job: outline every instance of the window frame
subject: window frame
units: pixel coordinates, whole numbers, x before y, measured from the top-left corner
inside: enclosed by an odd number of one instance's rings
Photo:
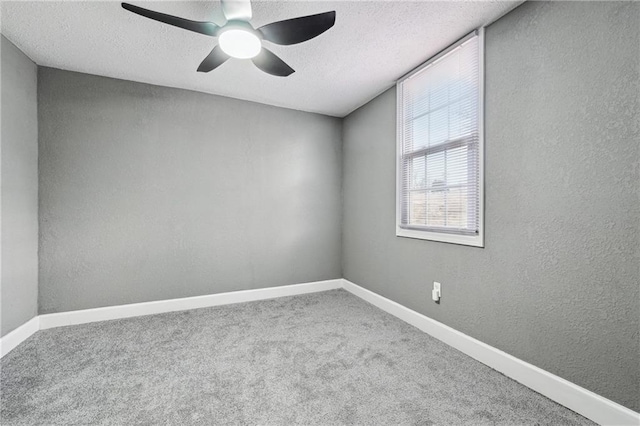
[[[396,85],[396,236],[484,248],[484,138],[484,125],[485,61],[484,28],[480,28],[468,34],[428,60],[417,68],[397,80]],[[404,124],[402,90],[402,83],[409,78],[426,68],[470,39],[474,36],[478,36],[478,78],[479,82],[478,107],[478,174],[479,178],[478,189],[478,232],[472,235],[450,231],[437,232],[432,230],[421,229],[402,224],[403,195],[402,191],[403,173],[403,162],[408,158],[419,156],[416,152],[403,156],[404,138]],[[439,149],[444,149],[448,146],[459,142],[452,140],[438,145]],[[430,148],[425,148],[425,152]]]

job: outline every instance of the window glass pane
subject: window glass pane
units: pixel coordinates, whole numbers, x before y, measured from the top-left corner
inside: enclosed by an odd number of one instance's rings
[[[439,63],[430,71],[431,75],[429,81],[430,102],[429,107],[431,111],[445,106],[449,101],[449,87],[451,83],[450,72],[447,68],[445,63]]]
[[[449,129],[448,130],[449,122],[449,108],[445,106],[430,113],[429,145],[432,146],[443,142],[448,139]]]
[[[466,116],[463,107],[463,102],[459,101],[452,104],[449,109],[449,139],[455,139],[463,136],[463,131],[467,128],[463,123]]]
[[[469,160],[468,155],[468,146],[461,146],[447,151],[446,158],[446,184],[449,186],[458,186],[467,183],[469,179],[468,170],[468,164]]]
[[[426,225],[426,193],[423,191],[410,191],[409,196],[409,224],[422,226]]]
[[[411,114],[406,115],[410,120],[428,113],[429,109],[429,86],[430,82],[426,79],[422,80],[416,82],[416,90],[412,90],[410,94],[408,100],[411,106]]]
[[[405,152],[411,152],[423,148],[427,146],[429,142],[429,115],[425,115],[411,121],[412,131],[411,135],[410,144],[406,144]]]
[[[411,180],[410,189],[424,189],[426,185],[425,166],[425,156],[421,156],[412,159],[411,164]]]
[[[468,192],[466,187],[450,188],[447,194],[447,226],[455,228],[467,228],[468,224]]]
[[[445,204],[446,194],[446,190],[441,190],[427,191],[427,225],[431,226],[444,227],[446,224],[445,217],[446,208]]]
[[[441,187],[445,185],[445,151],[441,151],[427,156],[426,167],[426,181],[428,187]]]

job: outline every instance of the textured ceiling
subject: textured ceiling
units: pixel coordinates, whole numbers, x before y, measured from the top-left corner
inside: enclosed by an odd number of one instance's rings
[[[233,59],[208,74],[196,73],[198,65],[216,43],[215,39],[156,22],[125,11],[118,2],[89,1],[79,2],[66,1],[12,2],[2,0],[1,32],[39,65],[160,85],[194,90],[301,110],[342,117],[393,85],[395,80],[474,28],[490,23],[522,1],[383,2],[379,1],[254,1],[252,25],[256,27],[275,21],[332,10],[337,10],[336,26],[315,39],[294,46],[280,46],[265,42],[270,49],[297,71],[288,78],[273,77],[260,71],[248,60]],[[215,1],[181,2],[130,1],[146,8],[195,20],[210,20],[219,24],[224,23],[219,3]]]

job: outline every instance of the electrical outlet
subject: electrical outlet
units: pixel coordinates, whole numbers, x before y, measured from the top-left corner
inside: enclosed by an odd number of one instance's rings
[[[432,297],[433,301],[436,303],[440,303],[441,295],[441,284],[438,282],[433,282]]]

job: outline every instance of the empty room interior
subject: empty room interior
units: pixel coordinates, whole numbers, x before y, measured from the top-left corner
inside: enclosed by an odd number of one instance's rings
[[[296,1],[274,0],[131,1],[1,1],[1,145],[0,425],[640,425],[640,1]]]

